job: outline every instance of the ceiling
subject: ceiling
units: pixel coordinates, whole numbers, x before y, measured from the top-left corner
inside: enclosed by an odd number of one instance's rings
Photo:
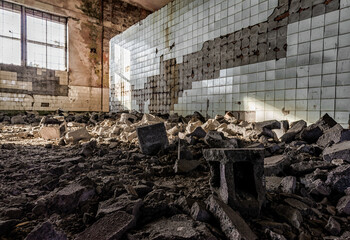
[[[127,2],[131,4],[136,5],[148,10],[152,11],[152,12],[156,11],[166,5],[173,0],[124,0],[122,1]]]

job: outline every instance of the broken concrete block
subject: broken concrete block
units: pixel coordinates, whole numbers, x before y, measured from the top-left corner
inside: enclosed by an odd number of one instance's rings
[[[282,120],[281,122],[280,120],[281,128],[278,128],[272,129],[272,132],[274,132],[278,140],[279,139],[284,135],[282,134],[284,134],[288,131],[289,127],[289,122],[285,120]]]
[[[212,194],[206,201],[207,207],[209,210],[219,222],[222,230],[225,234],[228,239],[233,240],[240,239],[253,240],[258,238],[253,232],[248,225],[240,215],[219,199]]]
[[[243,216],[251,217],[255,217],[259,215],[261,207],[265,199],[265,190],[263,160],[264,150],[260,149],[250,149],[246,148],[236,149],[218,149],[207,149],[203,150],[203,155],[209,164],[211,172],[211,178],[210,183],[212,191],[216,192],[222,200],[233,208],[239,210]]]
[[[96,214],[96,218],[100,218],[106,215],[119,211],[126,211],[136,217],[139,215],[139,211],[143,204],[143,202],[141,199],[131,200],[129,194],[123,194],[119,196],[118,197],[109,199],[105,201],[101,201],[98,206],[98,209]],[[138,195],[134,187],[133,189],[136,195],[136,199]]]
[[[317,144],[318,145],[324,147],[326,147],[332,144],[337,144],[337,143],[350,140],[350,130],[345,130],[340,124],[336,124],[335,126],[329,129],[318,139]]]
[[[120,118],[119,122],[129,125],[131,125],[131,124],[136,122],[137,121],[137,117],[136,116],[132,114],[122,113]]]
[[[254,123],[254,129],[259,130],[257,131],[262,131],[264,128],[271,129],[269,130],[274,129],[280,129],[281,127],[281,123],[279,121],[275,120],[271,120],[267,121],[259,122]]]
[[[328,232],[334,236],[338,236],[339,235],[341,231],[341,227],[339,223],[332,217],[331,216],[328,220],[327,225],[326,224],[325,228]]]
[[[282,192],[290,194],[294,193],[296,188],[296,177],[292,176],[286,176],[288,177],[284,177],[281,182],[280,185]]]
[[[231,123],[236,124],[238,121],[234,115],[233,113],[228,111],[224,116],[224,118],[227,122]]]
[[[236,148],[238,147],[238,143],[236,139],[232,138],[231,139],[227,139],[225,138],[223,133],[222,132],[214,131],[209,131],[206,135],[204,139],[205,143],[211,148]]]
[[[345,141],[333,145],[324,149],[323,154],[323,159],[326,161],[331,161],[334,159],[340,159],[350,162],[350,141]]]
[[[274,176],[267,176],[265,177],[266,187],[266,191],[269,192],[274,192],[279,190],[280,184],[283,178]]]
[[[299,138],[302,140],[307,142],[308,143],[313,143],[317,142],[317,141],[323,134],[323,132],[320,127],[316,124],[310,124],[312,125],[308,126],[301,131],[300,134]]]
[[[280,141],[288,143],[292,142],[295,138],[298,133],[299,133],[306,127],[307,123],[303,120],[300,120],[291,124],[291,128],[280,138]]]
[[[285,205],[280,205],[276,207],[275,211],[278,215],[284,219],[294,227],[298,229],[299,229],[303,220],[301,213],[300,214],[299,210],[293,208]]]
[[[139,143],[142,153],[149,155],[153,155],[157,153],[161,150],[166,148],[169,144],[164,123],[157,123],[159,124],[147,125],[149,126],[138,127],[136,130]]]
[[[62,212],[67,213],[74,211],[80,204],[85,202],[91,198],[95,195],[95,190],[92,188],[83,186],[77,183],[74,183],[67,186],[61,190],[56,193],[55,198],[55,204],[58,209]]]
[[[314,181],[308,186],[309,192],[311,194],[317,195],[328,196],[331,194],[331,190],[321,179],[317,179]]]
[[[194,122],[190,121],[187,126],[186,129],[186,134],[189,134],[193,132],[196,128],[201,126],[203,124],[201,123],[203,122],[199,121]]]
[[[61,133],[60,128],[58,125],[55,125],[51,126],[42,126],[39,131],[40,136],[44,139],[47,140],[55,139],[59,139],[61,137]]]
[[[24,117],[20,115],[15,116],[11,117],[11,124],[25,124]]]
[[[97,240],[95,239],[104,240],[117,240],[121,239],[125,232],[132,228],[136,225],[136,220],[134,216],[122,211],[118,211],[111,214],[107,215],[100,219],[76,237],[76,240]]]
[[[339,199],[339,200],[336,207],[338,212],[341,214],[343,214],[350,215],[350,196],[348,195],[346,196],[345,196]]]
[[[237,134],[245,136],[246,135],[246,131],[247,129],[243,126],[238,125],[234,124],[228,124],[227,127],[228,131],[229,129],[232,134],[233,136],[233,134]]]
[[[204,128],[202,129],[207,132],[216,130],[216,129],[220,124],[217,120],[213,119],[210,119],[200,127]]]
[[[335,120],[326,113],[326,114],[321,117],[315,124],[315,125],[319,126],[322,131],[324,132],[335,126],[338,123]]]
[[[327,177],[326,184],[336,191],[342,193],[349,187],[350,187],[350,165],[343,165],[339,166],[330,172]]]
[[[291,163],[291,161],[289,157],[285,155],[276,155],[274,156],[268,157],[264,159],[264,166],[265,176],[268,176],[277,175],[283,172],[286,167]]]
[[[200,164],[200,161],[195,160],[177,159],[174,166],[175,173],[187,173],[192,171],[197,168]]]
[[[55,229],[55,228],[51,223],[47,221],[35,227],[28,235],[25,239],[26,240],[66,240],[68,239],[66,235],[63,233]]]
[[[333,164],[330,163],[325,161],[317,161],[312,160],[308,161],[304,161],[296,163],[290,165],[290,169],[294,175],[302,175],[313,172],[315,170],[318,168],[323,169],[330,169],[334,167]]]
[[[190,212],[191,210],[191,215],[194,220],[196,221],[207,222],[211,219],[211,215],[207,212],[205,204],[202,202],[195,202],[192,206]]]
[[[139,229],[135,230],[131,233],[128,233],[128,239],[141,240],[154,240],[167,239],[196,240],[216,240],[219,238],[216,238],[205,224],[200,222],[196,222],[185,214],[179,214],[166,218],[162,218],[152,222],[144,226]]]
[[[145,113],[142,118],[140,124],[143,125],[147,124],[147,125],[159,123],[164,122],[164,120],[156,116],[154,116],[150,114]]]
[[[66,135],[66,139],[75,143],[79,142],[81,140],[85,141],[89,141],[92,137],[89,133],[86,128],[80,128],[80,129],[73,131],[67,133]]]
[[[191,133],[186,135],[190,137],[195,137],[201,139],[199,138],[204,138],[206,135],[207,134],[206,131],[204,131],[202,127],[198,127]]]

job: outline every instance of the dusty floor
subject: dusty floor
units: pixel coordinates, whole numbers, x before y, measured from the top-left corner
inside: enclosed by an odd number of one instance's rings
[[[66,132],[75,127],[88,126],[88,130],[93,139],[65,145],[59,140],[45,140],[38,135],[40,117],[32,124],[11,124],[3,121],[0,128],[0,239],[25,239],[28,234],[33,231],[27,239],[38,239],[46,234],[46,239],[67,239],[59,237],[61,232],[70,239],[108,239],[104,232],[112,233],[120,239],[234,239],[225,230],[225,226],[233,223],[213,216],[209,212],[207,199],[212,193],[209,185],[210,175],[209,167],[202,154],[202,149],[209,149],[208,140],[197,138],[186,139],[185,144],[191,152],[191,157],[199,162],[197,167],[186,173],[175,173],[174,166],[178,157],[178,140],[175,136],[191,129],[190,125],[195,121],[182,124],[172,123],[167,126],[167,131],[177,129],[170,138],[170,146],[153,157],[141,153],[133,131],[126,128],[133,125],[118,116],[113,118],[81,121],[67,121],[69,126]],[[267,138],[242,137],[236,136],[239,147],[251,145],[265,149],[266,156],[280,156],[288,160],[288,166],[284,168],[265,166],[267,195],[260,216],[256,219],[244,219],[259,239],[350,239],[350,206],[339,207],[341,199],[348,200],[346,194],[350,194],[350,159],[335,159],[330,162],[323,160],[322,153],[323,149],[313,143],[307,143],[301,139],[286,143]],[[47,221],[52,224],[45,229],[41,224]],[[214,127],[221,132],[224,125]],[[108,224],[113,222],[114,228],[110,229]],[[342,190],[338,192],[340,179]],[[48,232],[55,237],[47,238]],[[254,131],[247,125],[248,131]],[[137,121],[141,120],[142,114]]]

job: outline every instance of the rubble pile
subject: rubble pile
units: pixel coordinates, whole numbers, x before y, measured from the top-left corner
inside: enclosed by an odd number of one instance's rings
[[[20,115],[0,114],[0,230],[0,239],[53,239],[57,240],[74,239],[125,239],[129,240],[144,239],[198,239],[301,239],[350,239],[350,131],[338,124],[327,114],[310,126],[303,120],[292,123],[274,120],[253,123],[237,120],[230,111],[224,116],[217,115],[214,119],[205,119],[198,111],[190,116],[142,114],[134,111],[121,113],[70,113],[60,111],[42,117],[38,113],[30,112]]]

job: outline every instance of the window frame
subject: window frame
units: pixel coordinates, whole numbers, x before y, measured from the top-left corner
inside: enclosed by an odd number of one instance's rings
[[[32,67],[36,66],[31,66],[27,63],[28,57],[28,43],[40,45],[45,46],[46,67],[36,67],[39,68],[52,70],[63,71],[68,71],[68,17],[61,16],[32,8],[17,4],[1,0],[0,1],[0,9],[2,9],[10,11],[14,11],[20,13],[20,38],[13,38],[5,36],[1,36],[9,39],[20,40],[21,50],[21,64],[15,66]],[[27,16],[28,16],[40,19],[45,19],[46,33],[46,38],[45,43],[43,42],[31,40],[28,39],[27,24]],[[48,42],[47,34],[48,28],[48,22],[58,23],[64,25],[64,46],[56,45]],[[56,69],[48,68],[48,47],[64,50],[64,70],[60,69]],[[0,63],[1,64],[9,64],[7,63]]]

